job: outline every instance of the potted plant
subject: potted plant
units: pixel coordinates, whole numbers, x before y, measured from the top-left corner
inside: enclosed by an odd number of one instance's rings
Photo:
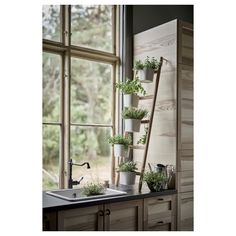
[[[153,81],[154,71],[155,70],[159,67],[159,63],[156,58],[152,57],[152,59],[150,59],[147,55],[147,57],[144,62],[144,64],[141,60],[135,61],[135,64],[134,69],[139,72],[138,73],[139,80],[142,82],[151,82]]]
[[[136,163],[135,163],[131,161],[126,161],[128,162],[121,162],[118,167],[117,171],[120,172],[120,184],[125,185],[134,185],[135,183],[136,173],[135,171],[137,170]]]
[[[103,185],[99,183],[90,183],[86,184],[85,186],[83,186],[81,190],[82,190],[82,194],[88,196],[99,195],[104,194],[105,189]]]
[[[155,172],[151,171],[149,172],[145,172],[143,178],[143,179],[147,184],[151,192],[155,192],[162,191],[168,180],[168,179],[165,174],[159,172]]]
[[[126,150],[127,152],[128,146],[129,145],[130,145],[132,141],[130,135],[129,135],[126,137],[118,134],[118,135],[113,136],[108,138],[108,142],[114,147],[114,156],[117,157],[124,157],[125,155]]]
[[[141,121],[148,113],[148,111],[144,109],[135,108],[133,107],[128,107],[130,108],[125,108],[122,113],[123,120],[124,118],[125,120],[125,131],[130,132],[139,132],[140,128]]]
[[[124,107],[129,107],[131,106],[136,107],[138,106],[139,96],[138,98],[138,93],[145,95],[146,93],[146,92],[142,86],[140,81],[136,79],[132,80],[131,80],[127,78],[125,82],[122,82],[116,83],[116,88],[117,88],[123,92],[124,103]]]

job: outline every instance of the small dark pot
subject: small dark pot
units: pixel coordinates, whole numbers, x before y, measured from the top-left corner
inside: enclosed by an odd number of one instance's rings
[[[163,190],[163,184],[159,182],[159,183],[148,182],[147,184],[151,192],[158,192]]]

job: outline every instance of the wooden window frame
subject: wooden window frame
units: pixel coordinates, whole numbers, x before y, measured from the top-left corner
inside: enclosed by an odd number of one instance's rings
[[[61,55],[62,60],[61,77],[61,116],[60,122],[43,122],[43,125],[60,125],[61,129],[61,136],[59,164],[59,188],[68,188],[68,179],[69,171],[67,163],[70,158],[70,130],[72,126],[102,127],[107,127],[112,128],[112,134],[114,135],[118,129],[117,124],[117,115],[118,108],[117,95],[115,87],[116,82],[119,77],[119,69],[120,63],[119,50],[119,22],[120,24],[119,16],[120,6],[114,5],[112,7],[112,25],[113,23],[112,31],[113,51],[112,53],[79,46],[71,45],[71,5],[61,5],[61,11],[60,15],[61,19],[61,42],[59,42],[43,39],[43,52],[52,53]],[[111,124],[88,124],[72,123],[70,114],[71,104],[71,98],[70,94],[71,84],[71,59],[72,57],[109,64],[112,66],[113,101],[112,120]],[[111,182],[115,184],[115,160],[113,151],[112,150],[111,171]]]

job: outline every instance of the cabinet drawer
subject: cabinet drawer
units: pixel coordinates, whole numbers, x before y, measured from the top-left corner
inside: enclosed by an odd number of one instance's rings
[[[170,216],[168,217],[167,217],[160,219],[150,219],[148,222],[148,226],[146,230],[151,231],[171,231],[172,221],[172,217]]]
[[[155,197],[144,199],[144,230],[152,230],[163,231],[167,230],[167,231],[176,229],[175,228],[175,224],[176,206],[176,195],[170,195],[166,196],[163,196]]]

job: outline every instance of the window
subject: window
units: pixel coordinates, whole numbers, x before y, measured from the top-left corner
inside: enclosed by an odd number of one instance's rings
[[[116,54],[117,49],[116,36],[116,27],[118,7],[109,5],[77,5],[69,6],[49,5],[43,7],[43,138],[43,190],[59,188],[66,188],[68,180],[68,162],[71,157],[77,163],[88,161],[91,167],[89,170],[84,167],[79,167],[73,166],[73,179],[79,179],[82,175],[84,179],[81,184],[88,182],[109,180],[114,182],[114,158],[112,155],[111,147],[106,140],[111,135],[115,133],[115,113],[114,111],[116,107],[114,82],[115,84],[119,58]]]

